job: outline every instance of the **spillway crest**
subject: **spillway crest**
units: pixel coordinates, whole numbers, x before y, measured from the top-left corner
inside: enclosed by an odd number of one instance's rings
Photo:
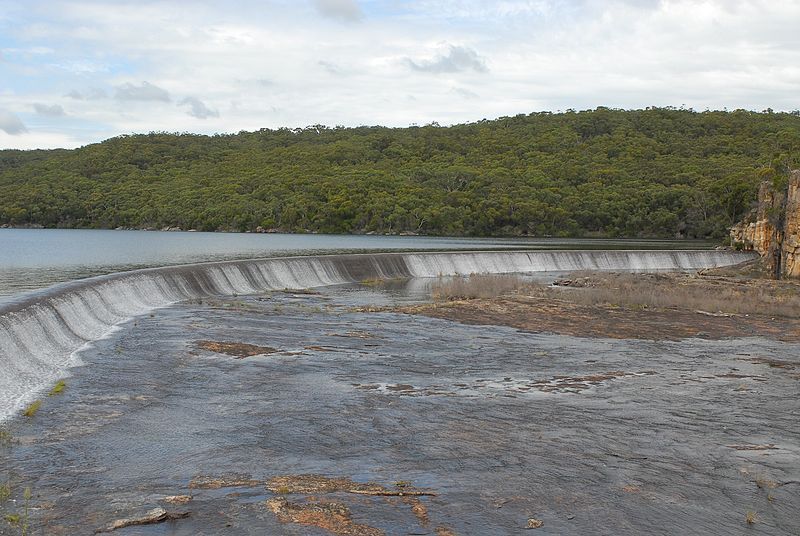
[[[300,289],[378,279],[443,276],[478,273],[518,273],[587,270],[653,271],[660,270],[692,270],[737,264],[753,258],[750,254],[720,251],[544,251],[421,253],[397,253],[279,258],[190,265],[142,270],[97,277],[57,286],[0,308],[0,421],[5,420],[34,397],[38,391],[62,377],[67,369],[78,363],[75,352],[87,343],[106,336],[115,325],[158,308],[184,300],[217,296],[244,295],[279,289]]]

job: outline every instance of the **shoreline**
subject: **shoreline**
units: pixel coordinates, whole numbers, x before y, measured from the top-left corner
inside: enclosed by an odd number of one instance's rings
[[[542,236],[530,234],[496,234],[474,235],[467,234],[455,235],[431,234],[410,231],[390,232],[366,231],[356,231],[348,233],[331,233],[308,229],[302,230],[287,230],[278,228],[245,230],[219,229],[214,230],[184,229],[178,226],[154,227],[80,227],[58,226],[51,227],[38,224],[26,224],[22,225],[2,224],[0,229],[27,230],[81,230],[104,231],[132,231],[178,233],[240,234],[314,235],[325,236],[348,236],[405,237],[455,239],[505,239],[557,241],[562,240],[654,242],[681,243],[703,242],[720,247],[726,247],[720,240],[712,238],[663,237],[595,236]]]

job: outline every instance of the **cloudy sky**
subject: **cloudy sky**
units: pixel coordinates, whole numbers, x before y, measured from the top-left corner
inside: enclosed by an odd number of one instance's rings
[[[198,0],[90,0],[76,1],[0,0],[0,148],[76,147],[120,134],[155,131],[226,132],[317,124],[406,126],[436,121],[442,125],[535,111],[608,107],[685,106],[700,109],[800,110],[800,0],[250,0],[228,1]]]

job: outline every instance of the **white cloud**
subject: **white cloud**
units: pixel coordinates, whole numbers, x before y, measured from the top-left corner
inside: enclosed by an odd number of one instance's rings
[[[63,108],[60,104],[47,105],[39,103],[35,103],[32,105],[36,113],[42,116],[53,117],[60,117],[66,115]]]
[[[90,88],[84,91],[72,90],[68,92],[65,96],[73,99],[80,100],[93,100],[104,99],[108,97],[106,91],[101,88]]]
[[[660,106],[793,110],[798,108],[800,40],[800,3],[733,0],[496,0],[438,0],[319,3],[291,0],[246,1],[231,7],[208,1],[196,2],[189,11],[181,0],[104,2],[100,0],[30,0],[0,21],[5,61],[0,62],[0,109],[22,111],[37,103],[69,102],[69,121],[22,116],[31,131],[23,135],[1,134],[0,147],[29,146],[40,138],[43,145],[92,143],[111,135],[152,130],[222,132],[324,123],[329,125],[454,123],[541,110]],[[44,43],[50,53],[28,53]],[[335,24],[331,21],[360,20],[361,24]],[[199,104],[183,99],[192,94]]]
[[[195,97],[186,97],[178,104],[182,106],[187,105],[191,108],[187,111],[188,115],[201,119],[206,119],[210,117],[218,117],[219,115],[218,111],[208,108],[205,103]]]
[[[357,21],[362,19],[363,13],[358,3],[354,0],[313,0],[316,9],[324,16],[351,22]]]
[[[24,123],[13,113],[9,111],[0,109],[0,130],[11,136],[16,136],[28,132],[28,130]]]
[[[171,100],[169,92],[147,81],[144,81],[139,85],[128,83],[121,85],[116,88],[115,98],[119,100],[134,101],[157,101],[168,102]]]
[[[407,59],[408,66],[417,71],[435,73],[452,73],[466,71],[470,70],[481,73],[489,72],[484,59],[480,57],[475,50],[465,46],[458,46],[450,45],[447,53],[438,55],[436,58],[417,61],[411,59]]]

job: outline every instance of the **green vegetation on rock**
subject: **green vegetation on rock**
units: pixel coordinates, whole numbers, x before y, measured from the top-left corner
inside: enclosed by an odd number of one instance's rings
[[[66,383],[65,380],[58,380],[48,394],[48,396],[54,396],[62,393],[66,387]]]
[[[22,414],[27,417],[32,417],[36,415],[40,408],[42,404],[41,400],[34,401],[25,408]]]
[[[380,127],[283,129],[210,136],[158,133],[118,137],[74,150],[32,151],[0,151],[0,225],[95,228],[164,228],[246,231],[262,228],[296,232],[360,233],[364,232],[457,235],[507,235],[640,237],[720,237],[752,207],[761,169],[784,169],[800,160],[800,117],[798,113],[696,111],[668,108],[625,111],[600,108],[592,111],[521,115],[449,127],[434,125],[396,129]]]

